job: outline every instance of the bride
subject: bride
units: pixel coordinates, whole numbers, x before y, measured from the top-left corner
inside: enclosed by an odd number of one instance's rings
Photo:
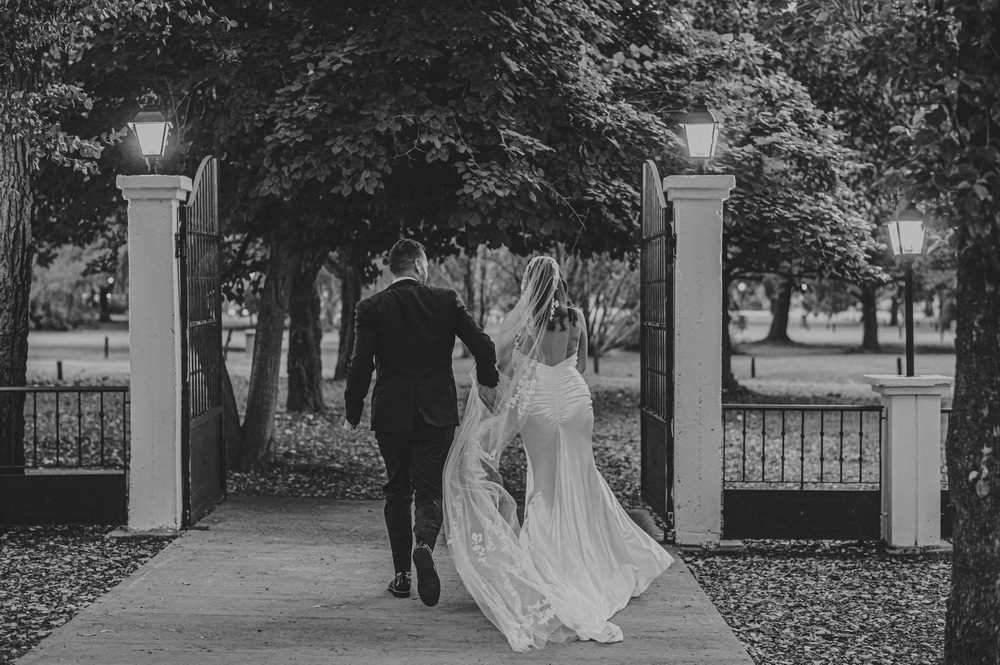
[[[488,619],[504,634],[513,650],[523,651],[573,639],[613,642],[622,640],[622,630],[608,620],[641,592],[673,562],[669,554],[628,518],[594,464],[592,440],[594,418],[590,391],[581,374],[586,365],[587,336],[581,313],[568,305],[558,263],[550,257],[535,257],[529,262],[522,280],[520,300],[504,318],[496,341],[501,379],[492,409],[471,394],[444,469],[444,521],[449,547],[461,579]],[[502,450],[520,433],[528,463],[523,526],[518,521],[515,501],[504,488],[497,468]]]

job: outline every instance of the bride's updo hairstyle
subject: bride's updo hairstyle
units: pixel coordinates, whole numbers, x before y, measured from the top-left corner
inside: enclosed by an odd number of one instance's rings
[[[522,279],[522,295],[528,295],[535,304],[532,316],[537,320],[541,317],[547,317],[547,330],[554,331],[557,323],[562,331],[567,330],[566,321],[576,324],[578,316],[569,299],[567,285],[554,258],[546,256],[535,256],[529,262]],[[529,287],[533,290],[529,295],[524,293]]]

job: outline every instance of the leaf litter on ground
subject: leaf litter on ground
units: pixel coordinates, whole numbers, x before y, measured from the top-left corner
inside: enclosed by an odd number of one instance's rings
[[[681,556],[758,665],[869,665],[937,665],[942,659],[946,600],[950,582],[950,556],[939,554],[891,555],[875,543],[819,541],[745,541],[746,549],[738,553],[686,551]]]
[[[106,537],[109,526],[2,526],[0,530],[0,665],[8,664],[117,584],[169,543],[170,538],[136,538],[114,539]]]

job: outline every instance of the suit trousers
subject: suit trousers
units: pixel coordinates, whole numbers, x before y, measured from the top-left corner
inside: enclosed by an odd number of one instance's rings
[[[455,432],[455,426],[440,427],[427,424],[418,411],[415,415],[413,429],[408,431],[376,431],[375,435],[386,469],[387,481],[383,487],[385,500],[384,513],[392,553],[395,572],[409,572],[411,568],[411,554],[414,538],[434,548],[442,523],[442,479],[444,466]],[[415,509],[411,521],[411,508],[415,502]]]

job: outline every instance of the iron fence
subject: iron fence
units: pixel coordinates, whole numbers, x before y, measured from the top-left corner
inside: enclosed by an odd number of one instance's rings
[[[724,404],[723,409],[724,433],[724,487],[728,489],[877,490],[879,486],[884,412],[882,406],[757,404]]]
[[[25,467],[29,469],[126,469],[128,465],[129,445],[129,390],[127,386],[22,386],[18,387],[0,387],[0,394],[23,394],[25,427],[24,438]],[[1,472],[12,468],[0,467]]]
[[[946,454],[945,446],[952,410],[951,408],[941,408],[941,486],[942,490],[949,490],[949,485]]]

